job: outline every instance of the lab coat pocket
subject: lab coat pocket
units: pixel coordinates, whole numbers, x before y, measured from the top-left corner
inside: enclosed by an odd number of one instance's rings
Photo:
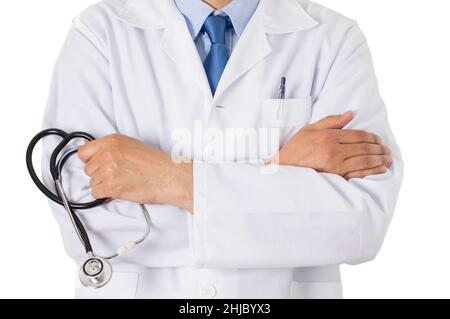
[[[138,273],[126,272],[114,272],[112,276],[111,281],[105,286],[101,288],[96,289],[84,287],[78,282],[78,286],[75,293],[75,299],[134,299],[136,295],[138,280]]]
[[[273,128],[294,127],[302,127],[308,123],[311,116],[311,97],[303,97],[305,98],[287,99],[283,100],[277,99],[268,99],[263,101],[262,108],[262,118],[261,122],[263,127]]]
[[[261,121],[261,127],[271,129],[279,129],[280,142],[283,145],[289,138],[303,127],[309,123],[311,116],[311,97],[306,97],[302,98],[288,99],[283,100],[275,99],[270,99],[264,100],[262,104]]]
[[[290,299],[343,299],[342,290],[342,284],[339,282],[303,282],[293,281],[291,284],[290,295]]]

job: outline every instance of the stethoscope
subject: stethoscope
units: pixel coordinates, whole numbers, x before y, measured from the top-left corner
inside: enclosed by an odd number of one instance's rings
[[[119,248],[114,254],[104,257],[98,255],[94,253],[87,231],[80,219],[74,210],[83,210],[93,208],[104,204],[111,199],[99,199],[85,203],[76,203],[69,201],[62,184],[61,173],[64,165],[71,156],[77,153],[79,147],[69,148],[61,155],[62,152],[73,139],[82,138],[88,141],[92,141],[96,139],[88,133],[81,132],[67,133],[62,130],[53,128],[45,130],[36,135],[30,142],[26,154],[26,162],[29,174],[36,185],[48,198],[64,207],[68,214],[75,231],[78,237],[85,249],[87,255],[87,259],[82,265],[79,272],[79,277],[82,284],[87,287],[94,288],[99,288],[104,286],[111,280],[113,272],[109,260],[126,254],[144,241],[150,233],[151,221],[149,213],[144,205],[140,205],[146,222],[146,230],[142,237],[137,240],[129,242]],[[35,146],[43,138],[52,135],[60,136],[62,140],[55,148],[51,155],[49,168],[56,187],[57,193],[54,193],[45,186],[38,177],[33,167],[32,157]]]

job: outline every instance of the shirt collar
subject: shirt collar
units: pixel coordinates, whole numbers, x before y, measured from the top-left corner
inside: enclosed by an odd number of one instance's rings
[[[217,14],[224,13],[229,17],[238,36],[241,36],[259,4],[260,0],[234,0],[224,7],[217,11],[202,0],[173,0],[177,8],[184,16],[187,22],[188,27],[192,37],[194,39],[198,36],[207,17],[213,13]]]
[[[317,8],[308,0],[260,0],[258,10],[262,11],[261,17],[264,25],[265,34],[281,34],[308,30],[313,28],[321,23],[316,14],[311,14]],[[186,20],[177,8],[173,0],[104,0],[104,3],[112,10],[112,14],[122,21],[137,28],[148,29],[165,29],[174,21],[181,17],[182,22],[186,24]],[[193,1],[201,1],[199,0],[190,0]]]

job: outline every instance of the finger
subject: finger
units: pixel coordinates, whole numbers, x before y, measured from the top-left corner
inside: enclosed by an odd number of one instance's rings
[[[377,135],[373,133],[366,132],[361,130],[341,130],[339,134],[340,134],[338,141],[343,144],[360,143],[362,143],[381,144],[382,142],[381,138]]]
[[[85,166],[84,171],[87,176],[91,177],[99,170],[100,166],[99,162],[97,161],[95,156],[89,160]]]
[[[349,111],[341,115],[334,115],[328,116],[314,123],[307,126],[306,129],[314,130],[323,129],[341,129],[344,127],[349,123],[350,123],[354,116],[352,111]]]
[[[86,163],[87,162],[100,150],[100,140],[96,140],[94,141],[90,141],[85,143],[78,151],[78,156],[82,161]]]
[[[354,144],[341,144],[342,150],[344,154],[344,159],[348,159],[352,157],[367,155],[390,155],[391,153],[390,148],[384,145],[365,143],[356,143]]]
[[[108,198],[108,196],[105,187],[102,186],[102,184],[96,185],[98,186],[93,187],[91,192],[92,196],[96,199],[103,199]]]
[[[348,180],[356,178],[364,178],[368,176],[384,174],[385,173],[389,170],[388,169],[386,166],[382,165],[382,166],[377,167],[366,170],[356,171],[349,173],[344,176],[344,178]]]
[[[358,156],[348,159],[343,162],[342,170],[344,174],[352,172],[371,169],[383,165],[389,168],[392,164],[392,157],[388,155],[366,155],[364,156]]]
[[[94,188],[99,185],[103,182],[103,179],[101,175],[99,174],[95,174],[90,180],[90,184],[91,188]]]

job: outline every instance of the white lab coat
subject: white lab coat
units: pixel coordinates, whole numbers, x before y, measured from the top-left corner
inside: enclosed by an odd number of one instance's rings
[[[352,108],[357,116],[348,127],[378,133],[393,150],[394,164],[386,174],[348,181],[336,175],[316,173],[313,169],[283,166],[270,174],[263,174],[259,163],[247,162],[226,153],[219,159],[201,153],[204,146],[192,145],[194,163],[194,215],[169,205],[148,205],[154,224],[149,240],[130,254],[113,262],[115,273],[108,287],[97,290],[78,287],[76,297],[109,298],[336,298],[342,297],[339,264],[357,264],[372,260],[379,251],[392,217],[402,178],[402,159],[388,123],[387,114],[379,92],[366,40],[355,22],[317,4],[300,0],[263,0],[239,41],[224,72],[215,96],[212,96],[202,64],[183,17],[169,1],[145,0],[106,0],[87,9],[76,18],[57,62],[44,123],[44,127],[56,127],[69,131],[87,131],[98,138],[116,132],[130,136],[170,153],[174,144],[173,133],[179,128],[192,133],[197,125],[222,131],[228,128],[254,128],[279,127],[281,146],[294,133],[307,124],[331,114],[339,114]],[[145,223],[136,204],[114,201],[107,205],[84,212],[82,218],[91,234],[94,249],[100,254],[107,254],[128,240],[139,237],[144,230]],[[82,162],[74,160],[64,174],[64,182],[72,200],[86,200],[89,196],[88,180],[84,175]],[[52,204],[52,209],[60,225],[66,249],[79,265],[84,260],[83,250],[62,207]],[[282,76],[287,77],[287,95],[281,119],[277,118],[277,90]],[[44,146],[44,177],[48,185],[52,184],[46,164],[54,143],[48,139]]]

